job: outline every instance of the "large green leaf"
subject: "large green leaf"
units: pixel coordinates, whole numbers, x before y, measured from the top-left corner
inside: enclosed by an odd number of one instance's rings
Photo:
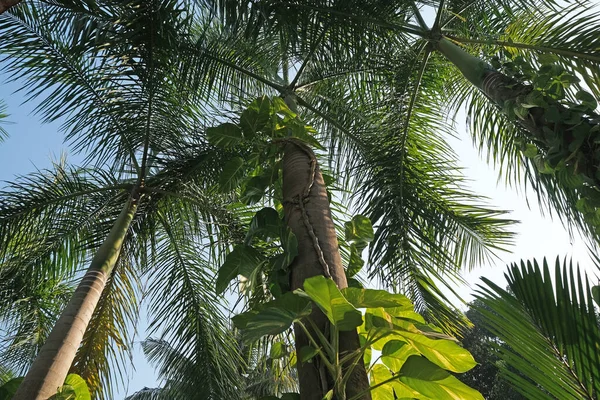
[[[355,329],[362,324],[362,313],[349,303],[339,290],[334,281],[323,276],[317,276],[306,279],[303,285],[305,291],[297,290],[297,292],[305,294],[312,299],[328,318],[332,324],[342,331],[347,331]]]
[[[287,292],[278,298],[263,305],[257,310],[253,310],[237,315],[232,319],[236,327],[241,330],[244,339],[250,342],[261,338],[266,335],[276,335],[281,333],[288,329],[295,322],[309,315],[312,308],[309,299],[290,292]]]
[[[286,270],[290,266],[294,259],[298,254],[298,244],[296,236],[288,226],[286,225],[281,227],[280,232],[281,245],[282,245],[284,252],[278,255],[274,258],[273,263],[275,269]]]
[[[24,377],[17,377],[19,378],[14,378],[8,381],[1,386],[0,387],[0,400],[9,400],[13,397],[22,381],[23,381]]]
[[[221,174],[219,178],[219,184],[220,190],[224,192],[228,192],[238,187],[241,181],[244,177],[244,173],[246,169],[244,160],[239,157],[234,157],[226,163]]]
[[[356,308],[377,308],[381,307],[386,308],[398,308],[413,311],[413,305],[406,296],[399,294],[395,294],[382,290],[353,288],[349,287],[341,290],[341,292],[346,299]]]
[[[459,346],[455,341],[442,338],[447,336],[434,332],[423,331],[410,321],[398,318],[393,319],[393,323],[390,323],[390,317],[381,309],[368,309],[365,316],[367,329],[376,329],[383,333],[387,329],[388,333],[384,338],[373,344],[373,348],[381,350],[389,340],[398,340],[406,343],[415,350],[437,365],[445,369],[455,372],[465,372],[474,367],[476,363],[471,354],[465,349]]]
[[[370,375],[370,383],[372,388],[377,385],[371,392],[372,400],[391,400],[407,398],[414,399],[412,398],[422,399],[423,397],[419,396],[419,393],[399,383],[397,379],[395,379],[390,370],[383,365],[379,364],[375,364],[371,370]]]
[[[255,236],[263,240],[267,240],[269,238],[277,238],[280,234],[283,224],[276,210],[269,207],[265,207],[257,212],[252,219],[245,241],[249,243],[251,239]]]
[[[362,251],[357,248],[356,244],[350,244],[350,257],[346,273],[347,277],[352,277],[358,273],[363,267],[365,263],[361,256]]]
[[[60,388],[58,392],[49,399],[51,400],[91,400],[90,392],[86,383],[84,379],[80,376],[76,374],[70,374],[66,377],[64,385]]]
[[[484,400],[483,396],[476,390],[471,388],[460,381],[454,376],[445,370],[432,363],[424,357],[416,356],[411,356],[404,364],[399,374],[399,381],[407,387],[422,395],[415,397],[436,400],[455,400],[459,399],[480,400]]]
[[[250,138],[254,137],[256,133],[264,128],[270,120],[271,116],[271,101],[267,96],[263,96],[254,100],[242,114],[240,122],[240,125],[243,131],[245,137]]]
[[[419,353],[416,349],[405,342],[397,340],[391,340],[386,342],[381,351],[381,360],[389,369],[395,373],[399,372],[406,360],[412,355],[419,355]]]
[[[221,294],[227,287],[230,281],[234,279],[238,275],[248,277],[257,269],[264,260],[264,257],[256,250],[249,246],[241,245],[237,245],[226,257],[225,261],[219,270],[216,282],[216,290],[217,294]]]
[[[368,243],[374,240],[374,231],[370,219],[364,216],[360,215],[356,215],[350,221],[345,223],[345,237],[346,241],[350,242],[361,243]]]
[[[241,142],[243,138],[241,129],[237,125],[230,123],[225,123],[215,127],[211,127],[206,129],[206,134],[207,140],[212,144],[224,148],[229,148],[234,146]]]

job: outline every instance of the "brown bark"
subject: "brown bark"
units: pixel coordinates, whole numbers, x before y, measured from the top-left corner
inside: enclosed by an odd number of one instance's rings
[[[21,0],[0,0],[0,14],[1,14],[10,8],[21,2]]]
[[[318,275],[330,276],[340,289],[348,286],[339,251],[337,238],[324,181],[314,154],[304,143],[292,139],[284,146],[283,169],[283,193],[286,222],[298,239],[298,254],[291,266],[291,284],[292,290],[303,287],[304,279]],[[321,400],[328,390],[333,388],[332,380],[324,369],[320,369],[318,359],[314,358],[311,362],[302,363],[299,359],[297,365],[300,389],[301,400]],[[346,398],[349,398],[369,388],[368,378],[363,363],[359,362],[352,374],[346,390]],[[340,352],[344,354],[360,347],[357,331],[340,332]],[[328,320],[316,306],[311,316],[320,330],[328,337]],[[300,327],[295,326],[296,351],[309,344],[307,337]],[[372,396],[367,392],[360,400],[370,400]]]
[[[12,400],[45,400],[56,393],[58,388],[62,386],[70,368],[90,320],[97,305],[108,278],[119,256],[123,242],[137,208],[137,200],[130,200],[126,204],[107,237],[96,253],[89,268],[74,293],[71,299],[55,325]]]

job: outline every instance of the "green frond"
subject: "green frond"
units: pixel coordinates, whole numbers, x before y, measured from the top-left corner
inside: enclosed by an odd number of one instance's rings
[[[490,310],[480,309],[486,325],[506,345],[497,348],[506,365],[500,368],[508,381],[526,397],[532,399],[545,399],[549,396],[562,399],[596,399],[600,390],[600,372],[597,367],[600,363],[600,357],[597,350],[600,345],[600,333],[599,322],[591,295],[590,283],[586,275],[565,260],[562,265],[557,257],[553,272],[544,258],[542,267],[536,261],[512,265],[506,275],[510,292],[483,278],[485,286],[480,286],[476,295]],[[520,375],[509,369],[508,365],[519,371]]]
[[[13,274],[8,276],[0,274],[8,279],[0,279],[0,331],[3,338],[0,342],[0,357],[3,365],[11,370],[16,374],[21,374],[25,372],[37,354],[58,318],[59,313],[66,305],[74,290],[73,285],[66,279],[46,279],[33,285],[29,282],[23,282],[24,278],[23,274],[17,275]]]
[[[228,332],[219,301],[215,299],[213,282],[214,272],[201,258],[202,250],[202,243],[186,240],[185,231],[182,227],[185,222],[178,219],[178,215],[159,215],[159,228],[162,232],[156,244],[155,257],[152,270],[147,274],[150,284],[148,288],[149,295],[150,331],[161,335],[159,341],[165,341],[176,350],[180,356],[172,357],[167,353],[159,351],[150,355],[150,361],[155,361],[159,369],[160,377],[172,381],[186,393],[185,386],[192,385],[195,396],[200,399],[217,399],[233,397],[241,384],[236,369],[241,360],[232,337]],[[202,380],[187,381],[179,372],[188,369],[190,362],[195,370],[193,376],[203,376]]]
[[[8,117],[8,114],[6,113],[7,107],[4,101],[0,100],[0,143],[6,139],[7,137],[8,139],[8,133],[2,125],[6,123],[5,119]]]
[[[93,315],[71,368],[71,373],[75,373],[84,378],[94,398],[101,399],[113,399],[113,386],[124,386],[127,378],[126,368],[131,356],[132,328],[137,320],[138,312],[139,297],[141,290],[136,271],[130,261],[131,257],[125,247],[108,281]]]
[[[65,273],[71,273],[81,267],[81,263],[89,256],[88,250],[101,240],[109,224],[99,224],[99,221],[111,223],[111,218],[119,214],[118,205],[127,195],[126,190],[129,185],[117,183],[103,171],[92,170],[56,165],[54,170],[42,170],[8,183],[0,194],[0,262],[2,266],[1,274],[31,268],[26,274],[30,279],[41,273],[40,280]]]

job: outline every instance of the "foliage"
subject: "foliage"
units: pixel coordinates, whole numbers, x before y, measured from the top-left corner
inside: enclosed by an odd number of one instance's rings
[[[64,385],[58,389],[58,393],[52,396],[49,400],[91,400],[90,392],[84,379],[78,375],[74,374],[69,374],[65,380]],[[1,385],[0,386],[0,400],[10,400],[15,393],[23,378],[19,377],[8,381]]]
[[[4,119],[5,119],[9,116],[6,112],[6,105],[1,99],[0,101],[0,124],[1,124],[5,123]],[[8,137],[8,134],[4,127],[0,125],[0,143]]]
[[[207,105],[204,89],[217,97],[212,90],[223,83],[213,60],[195,50],[204,47],[229,55],[218,25],[211,28],[212,19],[198,13],[193,19],[180,1],[150,2],[146,1],[114,2],[109,1],[25,2],[0,16],[0,34],[9,38],[0,43],[4,71],[13,78],[21,80],[30,100],[39,100],[36,109],[46,121],[61,119],[72,149],[89,152],[85,168],[61,165],[16,179],[3,189],[0,202],[0,318],[7,323],[7,335],[18,339],[11,347],[10,367],[25,368],[45,338],[69,288],[52,287],[50,283],[79,280],[81,266],[91,258],[134,188],[144,187],[139,206],[121,254],[86,333],[85,342],[80,348],[72,369],[86,379],[95,398],[111,398],[114,385],[123,381],[140,299],[147,295],[153,332],[159,323],[172,317],[174,331],[179,334],[173,345],[188,350],[199,334],[209,341],[218,332],[211,321],[221,317],[218,306],[203,292],[214,274],[208,261],[198,259],[198,253],[210,261],[228,241],[236,238],[237,217],[223,205],[229,197],[213,191],[222,163],[214,162],[227,157],[226,152],[217,151],[205,141],[201,127],[215,116]],[[226,364],[236,359],[236,350],[227,337],[218,337],[224,344],[212,360]],[[195,329],[182,329],[177,310],[195,310]],[[242,82],[228,69],[229,89]],[[163,292],[178,294],[165,300]],[[198,80],[192,83],[190,70]],[[55,289],[55,301],[48,305]],[[41,301],[25,302],[37,296]],[[200,70],[207,72],[200,80]]]
[[[499,367],[503,362],[497,353],[497,346],[504,346],[499,340],[497,336],[485,328],[483,318],[478,309],[487,309],[481,301],[478,299],[469,304],[469,308],[466,312],[466,316],[474,325],[464,333],[460,341],[461,345],[472,354],[478,364],[472,369],[456,377],[464,383],[478,390],[488,400],[523,400],[526,399],[513,389],[506,380],[501,377]]]
[[[276,335],[290,328],[294,323],[301,327],[308,336],[311,343],[310,348],[300,350],[299,362],[312,362],[317,359],[325,365],[335,384],[330,395],[342,399],[350,373],[357,363],[364,362],[369,370],[373,394],[376,398],[417,397],[425,399],[482,398],[479,393],[463,384],[447,371],[464,372],[474,367],[476,363],[469,352],[457,345],[453,339],[445,335],[437,328],[426,323],[419,314],[415,313],[412,303],[404,296],[379,290],[353,288],[339,289],[332,280],[320,275],[304,281],[304,290],[300,289],[234,317],[234,323],[243,333],[245,340],[252,341],[266,335]],[[348,354],[340,354],[338,346],[340,332],[359,328],[362,345],[358,351]],[[315,305],[327,316],[331,324],[329,338],[314,328],[310,312]],[[373,348],[382,354],[373,364],[366,355],[371,353]],[[364,317],[358,309],[366,309]]]
[[[527,399],[544,399],[549,396],[562,399],[596,399],[600,388],[599,354],[596,349],[600,346],[600,323],[593,304],[591,289],[587,277],[565,260],[563,264],[557,258],[553,274],[545,259],[541,267],[536,261],[512,265],[506,276],[512,294],[484,278],[485,286],[479,288],[478,297],[486,307],[479,309],[486,325],[507,346],[499,346],[498,353],[504,362],[500,366],[503,375]]]

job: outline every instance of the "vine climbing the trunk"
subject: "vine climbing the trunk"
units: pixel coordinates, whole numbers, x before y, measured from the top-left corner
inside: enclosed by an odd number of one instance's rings
[[[464,372],[475,365],[473,357],[437,328],[426,323],[406,297],[377,290],[364,289],[354,277],[364,264],[360,254],[375,236],[369,218],[358,215],[345,224],[345,239],[350,248],[350,260],[343,266],[325,184],[316,156],[311,147],[322,148],[313,136],[314,130],[303,123],[281,98],[271,99],[264,97],[256,100],[242,114],[239,124],[226,123],[206,131],[209,141],[218,146],[238,151],[242,157],[234,157],[221,176],[222,190],[238,189],[248,204],[255,204],[266,196],[274,207],[261,208],[252,218],[244,243],[236,246],[227,256],[218,273],[217,292],[221,294],[238,275],[242,290],[250,300],[248,310],[233,319],[245,340],[252,342],[267,336],[278,338],[270,351],[273,358],[288,357],[298,370],[300,395],[285,394],[284,399],[320,400],[324,399],[365,400],[373,398],[416,397],[426,399],[482,398],[478,392],[461,383],[447,371]],[[285,334],[294,326],[295,352],[286,351]],[[382,357],[372,362],[370,355],[373,349],[381,351]],[[359,309],[366,309],[365,317]]]

